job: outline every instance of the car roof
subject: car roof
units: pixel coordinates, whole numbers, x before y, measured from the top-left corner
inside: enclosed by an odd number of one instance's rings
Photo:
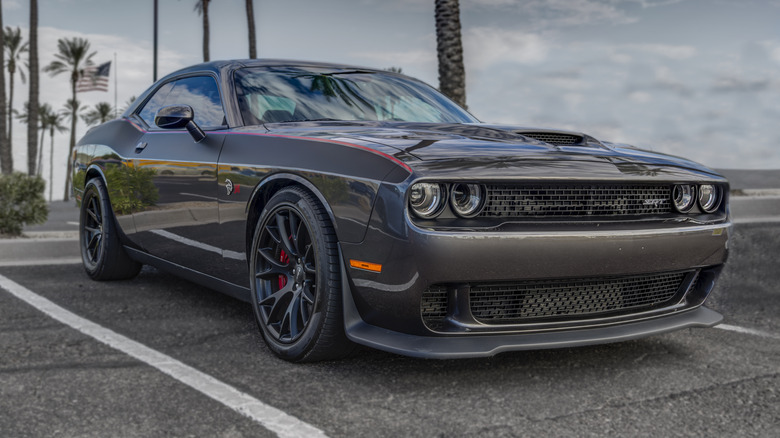
[[[374,68],[335,63],[278,59],[238,59],[236,60],[220,60],[197,64],[176,71],[165,76],[175,76],[192,72],[212,71],[217,72],[247,67],[289,67],[312,68],[320,68],[338,70],[342,70],[346,69],[353,70],[357,69],[361,70],[381,72],[387,72],[387,71]]]

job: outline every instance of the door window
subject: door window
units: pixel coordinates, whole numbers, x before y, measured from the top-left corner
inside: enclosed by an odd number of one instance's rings
[[[178,105],[188,105],[193,108],[194,118],[195,123],[203,129],[218,128],[226,125],[225,115],[223,110],[217,85],[213,77],[209,76],[198,76],[185,78],[170,82],[159,89],[155,94],[144,106],[139,115],[150,127],[155,128],[154,118],[158,110],[163,106]]]

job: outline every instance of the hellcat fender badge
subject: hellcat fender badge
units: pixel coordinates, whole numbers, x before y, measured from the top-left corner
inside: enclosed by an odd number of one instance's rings
[[[228,196],[232,194],[234,189],[234,187],[232,182],[230,179],[226,179],[225,181],[225,185],[227,193]]]

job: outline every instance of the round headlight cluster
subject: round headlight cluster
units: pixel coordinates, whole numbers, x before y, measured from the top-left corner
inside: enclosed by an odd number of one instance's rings
[[[409,207],[415,215],[423,219],[430,219],[440,215],[445,208],[448,198],[451,209],[458,217],[469,218],[477,216],[482,210],[485,204],[486,190],[483,185],[470,183],[455,183],[448,185],[426,182],[412,184],[409,193]]]
[[[484,204],[485,199],[483,186],[476,184],[457,183],[452,186],[450,198],[450,203],[452,208],[457,215],[464,218],[468,218],[476,216],[481,210]]]
[[[681,213],[686,213],[692,208],[695,202],[695,185],[681,184],[683,185],[675,185],[672,194],[672,200],[677,211]]]
[[[701,184],[698,189],[698,202],[700,207],[704,212],[709,213],[716,211],[720,204],[721,197],[719,187],[711,184]]]
[[[441,211],[445,205],[444,201],[446,198],[446,189],[443,185],[435,183],[415,183],[411,188],[409,198],[409,203],[412,210],[416,215],[422,218],[431,218],[437,216]]]
[[[679,184],[674,186],[672,194],[672,200],[676,210],[681,213],[688,213],[697,202],[700,209],[703,213],[712,213],[716,211],[720,205],[722,197],[722,192],[719,186],[711,184],[701,184],[697,186],[690,184]]]

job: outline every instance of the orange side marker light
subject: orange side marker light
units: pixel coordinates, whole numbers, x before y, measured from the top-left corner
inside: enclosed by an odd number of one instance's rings
[[[382,265],[380,264],[373,263],[355,260],[350,259],[350,267],[354,268],[380,273],[382,269]]]

